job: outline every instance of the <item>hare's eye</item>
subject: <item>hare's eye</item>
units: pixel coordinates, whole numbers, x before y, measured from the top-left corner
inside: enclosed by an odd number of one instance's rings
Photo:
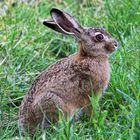
[[[102,41],[103,39],[104,38],[102,34],[97,34],[95,37],[97,41]]]

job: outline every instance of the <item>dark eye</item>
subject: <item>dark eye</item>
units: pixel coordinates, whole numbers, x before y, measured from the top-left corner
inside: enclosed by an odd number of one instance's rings
[[[102,34],[98,34],[94,37],[96,37],[96,40],[101,41],[102,41],[104,37],[103,36]]]

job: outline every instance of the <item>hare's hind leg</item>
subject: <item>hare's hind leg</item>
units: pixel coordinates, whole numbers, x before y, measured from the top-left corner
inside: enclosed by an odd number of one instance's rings
[[[64,113],[63,110],[67,110],[65,108],[65,104],[62,98],[58,96],[60,95],[59,94],[55,92],[51,91],[46,91],[48,92],[45,92],[36,96],[36,100],[32,103],[32,107],[35,113],[37,118],[40,118],[41,115],[40,124],[41,128],[45,128],[48,127],[49,124],[54,123],[58,121],[60,109],[62,114]]]

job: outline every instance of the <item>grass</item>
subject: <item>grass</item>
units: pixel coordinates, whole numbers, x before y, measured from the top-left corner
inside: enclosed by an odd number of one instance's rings
[[[100,109],[96,107],[96,115],[89,118],[85,117],[79,122],[74,125],[71,124],[71,119],[68,123],[62,119],[57,126],[52,126],[52,131],[44,133],[48,139],[58,139],[63,140],[67,139],[72,140],[120,140],[136,140],[140,139],[140,58],[140,1],[138,0],[103,0],[79,0],[75,1],[65,0],[66,1],[58,0],[35,0],[28,3],[17,1],[6,0],[0,2],[0,80],[0,140],[4,139],[9,140],[21,139],[17,123],[19,106],[23,97],[27,91],[36,75],[60,58],[65,57],[73,53],[77,50],[77,44],[73,38],[56,33],[42,25],[41,19],[49,18],[49,10],[53,7],[55,7],[66,10],[76,17],[82,25],[95,27],[96,26],[106,28],[112,35],[116,37],[120,44],[119,50],[110,56],[111,70],[112,68],[111,80],[109,86],[100,102]],[[30,139],[26,135],[23,139]],[[94,100],[91,99],[92,105]],[[41,139],[39,135],[37,139]]]

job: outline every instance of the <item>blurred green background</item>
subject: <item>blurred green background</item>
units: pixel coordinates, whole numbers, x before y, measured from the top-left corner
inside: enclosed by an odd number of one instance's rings
[[[35,77],[42,71],[57,60],[67,56],[77,51],[78,45],[74,38],[70,36],[66,36],[55,32],[41,24],[41,19],[50,18],[49,12],[52,7],[59,8],[72,14],[80,22],[82,26],[103,27],[113,35],[118,40],[120,47],[117,51],[110,56],[111,70],[112,68],[111,79],[109,86],[100,102],[100,109],[97,109],[97,114],[89,119],[87,116],[73,126],[70,122],[60,123],[60,125],[52,126],[51,131],[44,132],[47,139],[58,139],[63,140],[67,139],[74,140],[129,140],[140,140],[140,0],[74,0],[76,1],[68,0],[1,0],[0,3],[0,140],[7,139],[29,139],[28,135],[21,138],[17,123],[18,117],[18,111],[21,101],[26,93]],[[37,139],[42,139],[39,135]]]

